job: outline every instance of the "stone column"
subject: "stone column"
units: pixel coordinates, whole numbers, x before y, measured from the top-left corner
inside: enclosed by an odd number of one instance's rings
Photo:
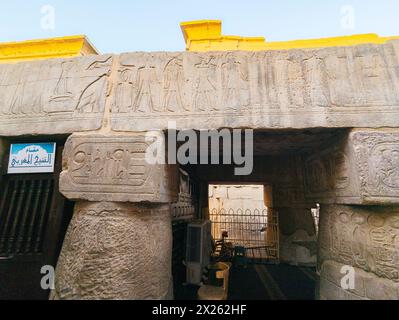
[[[277,170],[273,191],[273,208],[278,212],[280,235],[280,262],[287,263],[293,265],[308,265],[315,266],[317,254],[317,240],[314,222],[311,212],[311,208],[315,205],[305,200],[303,185],[302,162],[300,157],[291,157],[284,161],[280,161],[280,170]]]
[[[63,171],[60,177],[60,190],[67,198],[77,201],[74,211],[74,215],[69,227],[58,263],[56,273],[56,287],[52,295],[54,299],[173,299],[173,288],[171,271],[172,237],[170,203],[177,201],[178,186],[177,182],[178,170],[176,166],[157,164],[151,165],[146,162],[145,153],[149,145],[154,140],[143,134],[115,135],[74,134],[68,139],[63,156]]]
[[[365,129],[353,129],[333,146],[309,157],[305,161],[308,198],[315,199],[321,204],[318,267],[320,274],[319,299],[399,299],[399,129],[389,129],[371,130]],[[354,271],[354,287],[344,275]]]

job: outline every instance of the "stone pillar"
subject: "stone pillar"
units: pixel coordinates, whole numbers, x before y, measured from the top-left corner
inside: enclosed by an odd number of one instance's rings
[[[399,129],[393,129],[353,129],[333,146],[311,156],[305,160],[306,182],[307,197],[321,203],[318,266],[320,274],[319,299],[399,299]],[[354,287],[346,287],[348,270],[354,271],[355,280]]]
[[[158,164],[151,165],[146,162],[145,153],[150,143],[154,140],[143,134],[119,135],[110,135],[74,134],[68,139],[63,156],[63,171],[60,177],[60,191],[68,198],[76,201],[73,218],[69,227],[58,263],[56,273],[56,287],[52,295],[52,299],[173,299],[173,288],[171,271],[172,237],[170,203],[177,201],[178,185],[178,167]]]
[[[287,263],[293,265],[306,265],[315,266],[317,254],[317,237],[313,218],[311,212],[313,205],[305,200],[303,185],[302,160],[300,157],[290,157],[287,162],[281,161],[279,165],[281,172],[277,172],[273,192],[273,208],[278,212],[280,235],[280,262]]]

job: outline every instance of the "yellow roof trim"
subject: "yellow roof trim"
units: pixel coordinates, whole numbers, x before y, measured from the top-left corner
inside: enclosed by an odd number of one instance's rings
[[[0,43],[0,63],[9,63],[41,59],[62,58],[73,57],[87,55],[96,55],[100,53],[98,51],[90,42],[85,35],[76,35],[74,36],[70,36],[54,38],[29,40],[25,41]]]
[[[300,49],[329,47],[350,46],[370,43],[373,44],[382,44],[390,40],[399,39],[399,36],[387,37],[380,37],[376,34],[363,34],[325,38],[298,40],[275,42],[267,42],[264,37],[254,37],[228,36],[222,35],[222,22],[219,20],[201,20],[180,23],[186,43],[186,51],[224,51],[237,50],[250,51]]]

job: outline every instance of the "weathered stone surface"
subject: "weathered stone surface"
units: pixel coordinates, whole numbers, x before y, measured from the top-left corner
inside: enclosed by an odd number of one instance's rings
[[[353,289],[344,290],[341,285],[341,281],[346,273],[341,273],[342,268],[346,265],[333,261],[327,261],[323,263],[320,274],[320,286],[319,290],[320,294],[319,298],[322,300],[399,300],[399,284],[386,279],[380,278],[373,274],[365,271],[358,268],[354,268],[355,272],[355,288]]]
[[[108,80],[112,65],[112,56],[93,56],[61,60],[62,59],[0,65],[0,135],[9,136],[16,136],[26,134],[60,134],[99,129],[101,127],[107,90]]]
[[[359,178],[361,194],[364,202],[371,203],[379,203],[383,204],[390,203],[399,203],[399,129],[394,130],[376,131],[369,130],[361,131],[353,131],[350,138],[353,142]]]
[[[132,202],[143,202],[168,203],[177,201],[178,187],[178,167],[175,165],[149,164],[145,156],[147,149],[157,138],[156,132],[152,135],[137,134],[125,135],[74,134],[68,140],[64,149],[63,162],[63,171],[60,177],[60,191],[69,199],[79,199],[91,201]]]
[[[222,52],[200,53],[183,52],[171,53],[129,53],[118,56],[94,56],[60,60],[35,61],[0,66],[0,135],[15,136],[26,134],[62,134],[82,131],[95,130],[101,127],[107,96],[111,93],[109,103],[112,107],[111,121],[113,129],[120,131],[143,131],[166,128],[169,120],[177,121],[177,128],[212,129],[227,127],[248,127],[256,129],[284,128],[399,127],[399,86],[398,63],[399,41],[393,40],[385,44],[319,49],[254,52]],[[109,86],[109,76],[113,70],[115,79]],[[119,64],[112,68],[113,59],[119,60]]]
[[[280,262],[285,263],[292,265],[312,266],[316,266],[317,254],[317,237],[315,234],[311,236],[304,230],[298,230],[293,234],[287,237],[283,234],[280,235]]]
[[[166,129],[169,120],[177,121],[177,128],[211,129],[225,127],[279,128],[346,127],[364,127],[399,126],[399,77],[397,70],[399,62],[398,51],[399,41],[392,41],[382,45],[363,45],[351,47],[327,48],[322,49],[255,52],[169,53],[128,53],[120,56],[116,86],[113,99],[112,118],[112,126],[115,130],[128,131],[159,129]]]
[[[399,284],[399,207],[366,207],[334,205],[322,205],[320,215],[319,254],[318,262],[320,267],[326,260],[333,260],[340,263],[358,268],[375,275],[380,278],[385,278]]]
[[[399,129],[382,129],[378,130],[364,129],[354,129],[338,143],[319,152],[315,152],[311,155],[304,158],[306,199],[322,203],[386,205],[399,204]]]
[[[314,221],[311,212],[310,207],[306,208],[299,207],[274,207],[274,211],[278,212],[280,237],[280,262],[287,263],[293,265],[308,265],[315,266],[316,264],[317,250],[317,238]]]
[[[74,216],[68,230],[56,271],[56,287],[52,294],[52,299],[80,299],[84,300],[103,299],[120,299],[124,300],[143,299],[169,299],[173,298],[171,271],[172,235],[170,214],[168,205],[147,207],[113,203],[83,203],[76,204]]]
[[[278,211],[279,217],[280,230],[283,235],[288,236],[293,235],[296,231],[300,230],[304,230],[310,237],[316,234],[315,226],[314,223],[310,208],[288,207],[274,207],[274,209]]]

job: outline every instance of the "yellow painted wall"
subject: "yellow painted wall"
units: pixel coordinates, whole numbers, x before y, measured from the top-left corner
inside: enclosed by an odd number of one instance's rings
[[[216,51],[229,51],[238,50],[249,51],[272,50],[282,50],[300,48],[317,48],[326,47],[349,46],[370,43],[377,44],[381,44],[393,39],[399,39],[399,36],[391,37],[380,37],[376,34],[365,34],[317,39],[299,40],[280,42],[267,42],[265,38],[261,37],[252,37],[226,36],[222,35],[222,22],[218,20],[202,20],[198,21],[186,22],[181,23],[181,27],[186,44],[186,50],[195,52]]]
[[[24,41],[20,42],[16,42],[0,43],[0,63],[11,63],[41,59],[64,58],[88,55],[95,55],[100,53],[97,50],[84,35],[79,35],[77,36],[71,36],[58,38],[54,38]]]

